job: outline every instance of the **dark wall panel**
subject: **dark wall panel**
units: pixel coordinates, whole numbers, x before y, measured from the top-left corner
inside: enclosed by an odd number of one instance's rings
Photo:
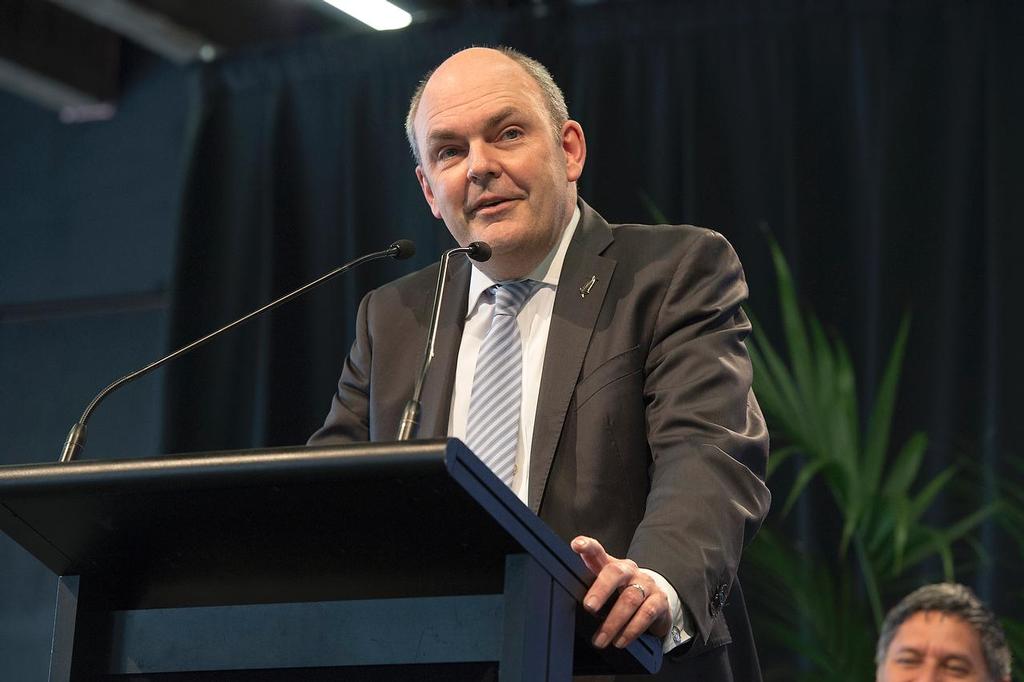
[[[142,62],[124,74],[127,89],[112,120],[68,125],[60,123],[57,114],[0,91],[0,306],[33,301],[50,301],[165,289],[171,267],[184,148],[186,97],[184,73],[172,67]]]
[[[132,69],[123,74],[126,86],[116,117],[108,121],[74,125],[61,125],[55,113],[0,93],[0,465],[47,461],[58,458],[66,434],[94,394],[114,379],[151,361],[166,351],[167,291],[174,253],[186,119],[185,73],[172,67],[154,64],[137,54]],[[56,577],[4,535],[0,537],[0,680],[39,682],[46,680]],[[145,456],[158,452],[163,374],[155,374],[125,388],[100,406],[91,425],[85,453],[87,457]]]

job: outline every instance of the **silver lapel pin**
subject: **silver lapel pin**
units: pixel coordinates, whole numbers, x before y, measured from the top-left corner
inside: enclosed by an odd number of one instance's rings
[[[581,296],[581,298],[585,298],[591,291],[593,287],[596,283],[597,279],[596,275],[592,275],[590,279],[584,285],[580,287],[579,291]]]

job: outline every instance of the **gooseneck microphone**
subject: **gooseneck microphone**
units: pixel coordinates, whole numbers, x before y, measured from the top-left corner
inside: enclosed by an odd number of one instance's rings
[[[84,445],[87,429],[87,422],[101,401],[114,391],[126,384],[149,373],[168,362],[205,344],[221,334],[251,319],[286,303],[337,276],[364,263],[388,257],[403,260],[413,256],[415,252],[415,246],[412,241],[403,239],[395,242],[386,249],[368,254],[347,263],[327,273],[315,280],[184,346],[164,357],[115,381],[101,391],[88,405],[80,418],[70,430],[59,461],[63,463],[72,461],[79,453]]]
[[[466,246],[449,250],[442,254],[428,328],[427,343],[425,347],[421,368],[417,378],[412,396],[405,406],[399,427],[396,440],[405,441],[415,437],[419,424],[421,408],[420,400],[424,382],[431,362],[434,356],[434,348],[444,285],[450,257],[455,254],[464,253],[471,259],[478,262],[486,262],[491,256],[491,247],[484,242],[476,241]]]

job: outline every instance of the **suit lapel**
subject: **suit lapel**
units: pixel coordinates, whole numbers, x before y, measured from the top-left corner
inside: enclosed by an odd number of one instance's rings
[[[422,410],[417,438],[445,438],[448,432],[448,424],[458,356],[468,305],[467,295],[471,268],[467,258],[457,257],[450,262],[445,285],[445,294],[439,315],[434,357],[424,382],[421,398]]]
[[[582,216],[579,225],[567,252],[560,276],[552,314],[537,405],[531,453],[529,487],[529,506],[536,514],[539,509],[554,456],[587,349],[615,267],[615,261],[599,255],[613,240],[610,229],[605,221],[580,200]]]

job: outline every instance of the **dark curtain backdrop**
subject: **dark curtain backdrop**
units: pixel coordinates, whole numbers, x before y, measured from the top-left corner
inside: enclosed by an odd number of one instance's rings
[[[671,220],[715,227],[733,241],[746,265],[755,314],[775,333],[775,293],[764,228],[777,235],[795,271],[803,298],[850,346],[869,400],[903,312],[913,315],[895,440],[922,428],[932,437],[926,466],[935,471],[962,455],[979,461],[988,475],[972,494],[989,499],[1008,453],[1021,455],[1023,364],[1017,346],[1024,218],[1024,23],[1017,1],[828,2],[696,0],[667,3],[637,1],[514,13],[479,13],[452,23],[354,39],[326,38],[204,66],[191,73],[190,155],[174,294],[172,345],[181,344],[343,262],[401,237],[414,238],[420,253],[413,262],[373,264],[211,346],[168,371],[165,445],[168,452],[302,443],[323,418],[352,335],[356,304],[369,288],[430,262],[450,242],[444,227],[430,216],[416,183],[402,128],[408,97],[422,74],[452,52],[470,44],[510,44],[548,64],[565,90],[572,115],[583,124],[590,148],[580,193],[610,221],[650,221],[653,205]],[[988,567],[976,587],[999,608],[1018,610],[1021,602],[1008,594],[1009,577]],[[990,533],[991,552],[1006,551]]]

